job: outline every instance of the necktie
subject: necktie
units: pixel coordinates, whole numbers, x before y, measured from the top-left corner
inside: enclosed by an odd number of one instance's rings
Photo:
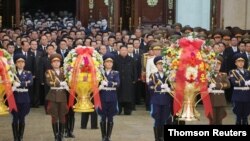
[[[250,54],[247,55],[248,61],[248,65],[250,68]]]
[[[62,50],[62,55],[63,59],[65,57],[64,53],[65,55],[65,50]]]
[[[27,58],[27,52],[25,52],[25,58]]]

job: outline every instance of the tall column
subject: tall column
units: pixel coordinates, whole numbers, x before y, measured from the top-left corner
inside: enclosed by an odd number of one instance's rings
[[[16,9],[15,12],[15,22],[16,26],[19,26],[20,24],[20,0],[15,0]]]
[[[79,4],[78,8],[79,6],[79,19],[82,23],[83,26],[87,26],[89,21],[88,22],[89,16],[89,11],[88,4],[88,0],[79,0],[78,4]]]
[[[135,28],[141,25],[138,25],[141,24],[141,15],[139,14],[140,12],[141,7],[140,9],[140,2],[142,1],[138,0],[135,0],[134,3],[134,9],[131,10],[134,11],[134,23],[133,24],[135,25],[133,25]],[[140,23],[139,22],[140,20]]]
[[[80,15],[79,14],[80,10],[80,6],[79,3],[80,5],[80,0],[76,0],[76,12],[75,10],[76,19],[80,20]]]
[[[113,11],[113,17],[114,21],[113,19],[114,25],[113,23],[114,27],[115,28],[110,28],[114,30],[114,31],[118,31],[119,29],[119,24],[120,10],[119,12],[120,8],[120,0],[113,0],[113,8],[114,6]]]

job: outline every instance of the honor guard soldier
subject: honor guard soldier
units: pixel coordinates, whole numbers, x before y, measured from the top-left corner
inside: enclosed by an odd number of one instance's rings
[[[151,50],[153,51],[153,55],[152,53],[153,56],[147,59],[146,66],[146,81],[147,85],[148,89],[147,87],[146,100],[146,105],[150,105],[150,97],[152,92],[151,88],[150,90],[148,85],[149,83],[149,78],[151,74],[157,72],[157,69],[154,63],[154,58],[161,55],[162,48],[162,44],[158,42],[155,42],[151,44],[150,49]],[[151,107],[150,106],[148,110],[150,110]]]
[[[101,82],[100,89],[100,96],[102,105],[102,109],[98,109],[98,113],[101,117],[101,121],[100,124],[102,136],[102,141],[110,141],[113,125],[113,116],[115,116],[118,112],[117,106],[118,107],[117,102],[118,104],[117,95],[117,89],[120,83],[119,75],[118,71],[116,71],[112,70],[114,57],[113,58],[112,54],[107,54],[103,56],[105,72],[105,76],[103,81]]]
[[[226,73],[219,72],[223,61],[223,57],[221,56],[217,56],[215,71],[215,73],[211,78],[211,82],[209,86],[208,90],[210,94],[210,97],[213,108],[213,116],[211,120],[210,118],[210,124],[213,125],[222,125],[222,121],[223,119],[226,115],[226,111],[225,106],[226,108],[227,104],[225,96],[225,91],[223,90],[230,88],[230,83],[229,81]]]
[[[152,43],[151,48],[153,51],[154,56],[148,59],[146,65],[146,80],[147,84],[149,81],[149,77],[151,73],[153,73],[157,72],[157,69],[154,63],[154,59],[156,56],[160,56],[161,55],[162,47],[159,43],[155,42],[157,43]]]
[[[45,99],[49,101],[47,109],[48,113],[52,116],[52,125],[53,131],[55,138],[56,141],[62,141],[63,139],[64,130],[65,126],[65,116],[68,112],[67,103],[67,90],[69,89],[67,83],[65,82],[65,78],[63,70],[60,66],[62,58],[60,54],[53,54],[50,56],[51,66],[52,64],[52,69],[47,70],[45,76],[46,74],[46,82],[50,87],[50,89]]]
[[[146,70],[147,60],[148,60],[152,57],[156,57],[153,55],[153,51],[150,47],[148,52],[143,54],[141,60],[142,71],[141,75],[141,79],[145,86],[146,87],[145,90],[149,89],[148,88],[146,81]],[[148,91],[145,91],[145,95],[143,96],[145,101],[146,110],[149,111],[150,111],[150,101],[149,103],[150,99],[150,96]]]
[[[28,91],[28,87],[32,86],[33,84],[32,72],[24,70],[26,57],[25,56],[21,54],[16,54],[18,55],[14,56],[14,61],[16,65],[17,71],[17,78],[16,78],[12,88],[14,92],[14,95],[18,111],[17,112],[15,111],[12,112],[13,117],[12,130],[13,128],[14,141],[23,141],[23,137],[25,126],[25,116],[29,113],[30,109],[30,97]]]
[[[172,98],[169,93],[171,91],[167,82],[167,77],[164,75],[163,68],[162,56],[158,56],[154,58],[154,63],[156,66],[158,70],[157,72],[153,73],[150,75],[149,88],[150,89],[152,90],[151,99],[151,115],[154,119],[155,121],[154,128],[155,140],[158,141],[164,141],[164,126],[171,117],[171,110]]]
[[[235,64],[237,67],[237,69],[234,69],[230,71],[230,80],[233,86],[233,93],[232,97],[233,107],[233,111],[236,115],[236,125],[248,125],[248,116],[250,112],[250,88],[249,89],[250,83],[250,73],[248,70],[244,69],[244,62],[245,62],[244,58],[241,54],[237,54],[236,56],[235,54]]]

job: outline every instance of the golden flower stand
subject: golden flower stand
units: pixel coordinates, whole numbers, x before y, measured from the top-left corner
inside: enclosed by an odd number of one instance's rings
[[[92,85],[91,80],[92,82],[92,77],[90,73],[85,73],[79,73],[77,80],[76,90],[77,98],[76,96],[77,102],[73,107],[75,112],[93,112],[94,110],[94,106],[92,102],[91,101],[91,94],[93,90],[92,89]]]
[[[3,84],[0,82],[0,115],[5,115],[9,114],[9,112],[8,108],[5,104],[4,102],[4,98],[5,92]],[[0,80],[1,82],[1,78]]]
[[[184,90],[183,104],[181,109],[177,114],[179,120],[191,121],[195,121],[199,119],[200,115],[200,113],[195,109],[196,105],[196,97],[199,93],[199,87],[198,89],[195,85],[195,83],[187,83],[186,81],[186,86]]]

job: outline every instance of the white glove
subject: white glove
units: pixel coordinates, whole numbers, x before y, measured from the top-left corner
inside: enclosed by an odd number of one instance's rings
[[[169,88],[168,84],[162,84],[161,87],[162,89],[166,89]]]
[[[12,88],[13,93],[16,89],[16,87],[14,85]]]
[[[101,85],[106,86],[108,85],[108,82],[104,80],[102,82],[101,80]]]
[[[165,91],[168,93],[172,92],[170,91],[172,90],[168,87],[164,89],[166,90]]]
[[[245,85],[246,85],[250,86],[250,80],[246,81],[245,80]]]
[[[22,85],[20,83],[15,81],[13,84],[14,87],[20,87]]]
[[[68,85],[66,86],[63,87],[68,91],[70,90]]]
[[[208,93],[211,93],[212,92],[212,88],[209,87],[208,89]]]
[[[101,90],[105,87],[102,85],[101,85],[99,86],[99,90]]]
[[[69,85],[66,84],[68,83],[64,81],[63,81],[61,83],[60,81],[60,86],[64,87]]]
[[[216,84],[215,83],[211,83],[209,86],[210,89],[211,87],[211,89],[216,87]]]

